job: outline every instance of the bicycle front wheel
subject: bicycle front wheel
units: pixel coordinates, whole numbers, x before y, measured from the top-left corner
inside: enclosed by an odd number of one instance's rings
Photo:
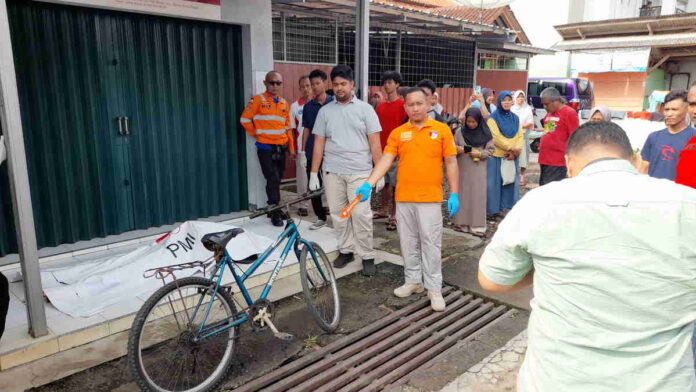
[[[214,282],[208,279],[197,277],[187,277],[165,285],[153,294],[145,303],[136,316],[130,332],[128,347],[128,364],[133,376],[143,391],[164,392],[204,392],[213,390],[222,382],[228,373],[233,356],[235,342],[239,332],[238,327],[228,327],[236,319],[236,311],[233,300],[226,291],[220,290],[213,294]],[[199,332],[202,322],[209,333],[219,331],[209,336]],[[212,305],[208,312],[208,306],[212,300]]]
[[[321,328],[327,332],[331,333],[335,331],[339,324],[341,315],[340,310],[340,302],[337,284],[332,266],[323,250],[318,244],[311,242],[309,246],[305,245],[301,252],[299,261],[300,265],[301,282],[308,308]]]

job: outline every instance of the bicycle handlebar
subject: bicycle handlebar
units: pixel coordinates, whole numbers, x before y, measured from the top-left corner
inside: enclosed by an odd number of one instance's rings
[[[311,199],[315,197],[320,196],[325,192],[323,187],[318,190],[310,192],[303,194],[297,198],[287,202],[271,208],[267,207],[249,215],[248,216],[249,219],[254,219],[261,216],[268,214],[268,213],[286,208],[291,205],[299,203],[303,201]]]

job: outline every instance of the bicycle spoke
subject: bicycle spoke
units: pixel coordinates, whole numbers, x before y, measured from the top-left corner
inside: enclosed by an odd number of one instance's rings
[[[219,292],[214,293],[206,287],[193,285],[176,289],[162,296],[157,303],[151,306],[151,310],[140,329],[140,366],[149,381],[158,388],[170,391],[184,391],[189,390],[211,380],[212,375],[220,375],[221,362],[229,363],[235,331],[235,326],[222,331],[218,331],[233,322],[236,315],[231,301],[224,300]],[[214,333],[210,337],[199,340],[198,331],[202,324],[203,328],[212,327],[216,329],[205,333]],[[206,316],[207,306],[211,309]]]
[[[312,313],[321,327],[330,333],[336,328],[340,315],[338,296],[335,278],[329,261],[325,254],[317,244],[312,244],[311,247],[307,247],[303,250],[301,267],[303,288],[309,309]]]

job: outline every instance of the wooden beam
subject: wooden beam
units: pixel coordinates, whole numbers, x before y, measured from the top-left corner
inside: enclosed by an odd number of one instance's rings
[[[656,69],[660,66],[672,56],[670,55],[666,55],[663,57],[654,65],[648,70],[648,73],[651,72]]]

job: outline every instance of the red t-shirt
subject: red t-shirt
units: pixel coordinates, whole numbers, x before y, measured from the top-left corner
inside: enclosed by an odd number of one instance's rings
[[[675,180],[676,183],[688,186],[696,189],[696,136],[693,136],[688,142],[681,152],[677,164],[677,172]]]
[[[540,146],[539,159],[539,164],[551,166],[566,166],[564,157],[568,140],[570,136],[579,126],[579,118],[575,110],[567,106],[563,106],[561,109],[552,114],[548,112],[544,119],[544,127],[547,133],[542,137]]]
[[[388,102],[384,101],[377,106],[376,110],[382,130],[380,134],[381,145],[383,150],[386,147],[388,138],[391,131],[405,123],[407,119],[407,115],[404,108],[405,103],[403,99],[400,98],[392,102]]]

